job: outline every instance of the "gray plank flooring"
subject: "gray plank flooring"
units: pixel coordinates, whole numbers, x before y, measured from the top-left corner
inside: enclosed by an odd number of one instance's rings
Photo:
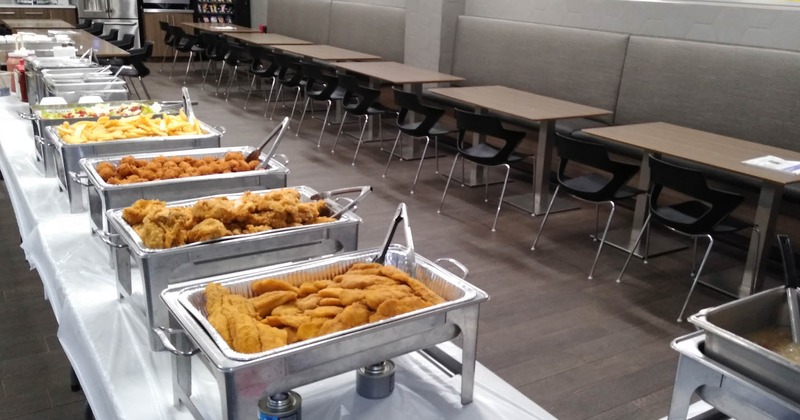
[[[609,247],[602,254],[594,280],[586,278],[597,244],[589,238],[594,226],[594,209],[585,205],[580,210],[553,215],[535,253],[529,248],[541,220],[504,205],[496,232],[489,231],[500,187],[490,187],[488,204],[483,201],[483,189],[452,186],[441,215],[435,212],[446,180],[433,172],[433,159],[426,160],[415,195],[408,194],[417,162],[394,161],[387,178],[380,177],[388,156],[375,142],[363,145],[356,167],[349,165],[356,143],[343,136],[336,154],[329,153],[336,129],[328,126],[321,150],[315,147],[321,121],[307,117],[298,138],[294,122],[280,150],[291,158],[290,185],[309,185],[319,190],[354,185],[372,184],[376,191],[362,206],[361,248],[379,245],[398,202],[407,202],[418,252],[430,258],[454,257],[471,268],[469,280],[492,296],[481,311],[478,360],[560,419],[636,419],[664,417],[668,408],[678,355],[669,347],[670,340],[694,330],[690,325],[674,322],[690,284],[688,251],[653,259],[646,265],[634,260],[622,285],[614,282],[626,255]],[[4,188],[0,197],[0,242],[3,248],[0,259],[5,275],[0,278],[0,419],[83,418],[83,394],[69,391],[69,366],[56,337],[57,326],[35,270],[31,272],[19,247],[19,237]],[[257,145],[276,122],[263,118],[263,99],[252,97],[248,111],[242,110],[245,94],[234,92],[228,100],[199,89],[199,76],[190,74],[188,86],[199,103],[195,111],[204,122],[227,127],[224,145]],[[180,77],[170,80],[157,72],[158,64],[147,81],[150,92],[161,99],[179,99]],[[744,253],[721,245],[709,263],[708,272],[742,264]],[[689,306],[689,313],[724,302],[728,299],[705,288],[699,288]],[[529,175],[516,174],[508,193],[529,192]],[[630,223],[630,211],[620,210],[613,226],[622,227]],[[440,164],[443,171],[449,168],[453,154],[447,153]],[[290,110],[279,108],[275,116],[284,117]]]

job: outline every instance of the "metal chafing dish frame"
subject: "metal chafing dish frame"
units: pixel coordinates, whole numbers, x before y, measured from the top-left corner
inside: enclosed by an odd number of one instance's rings
[[[706,309],[690,317],[688,320],[706,333],[705,351],[708,357],[736,370],[790,398],[800,401],[800,390],[797,386],[800,382],[800,366],[791,362],[785,358],[742,337],[743,335],[764,327],[781,326],[789,326],[788,302],[785,287],[771,289],[713,308]]]
[[[89,185],[81,185],[78,177],[71,177],[70,173],[81,174],[80,159],[143,152],[168,151],[207,148],[219,148],[222,135],[224,134],[224,128],[217,129],[201,122],[200,125],[206,134],[194,134],[175,136],[158,136],[78,144],[67,143],[62,140],[53,126],[45,128],[46,137],[54,146],[57,177],[61,189],[67,191],[71,213],[81,212],[85,210],[82,197],[82,188]]]
[[[61,70],[73,72],[88,71],[95,72],[102,68],[90,60],[82,58],[72,58],[40,57],[33,60],[26,60],[26,78],[29,103],[38,104],[41,99],[47,96],[42,72],[45,70]]]
[[[360,192],[360,196],[343,206],[333,199],[326,199],[329,208],[335,212],[346,210],[338,221],[279,229],[250,234],[225,237],[216,240],[166,249],[147,249],[131,226],[121,218],[123,209],[109,210],[106,214],[111,235],[99,237],[113,248],[118,297],[129,301],[138,307],[137,303],[132,300],[133,282],[131,258],[138,264],[144,297],[144,312],[151,330],[161,327],[170,327],[169,311],[158,295],[172,285],[210,276],[233,272],[249,267],[260,267],[355,250],[358,246],[358,229],[362,219],[350,209],[371,192],[372,187],[357,187],[331,191],[333,195]],[[226,194],[168,203],[169,207],[188,206],[200,200],[215,197],[226,197],[233,199],[244,195],[240,194]],[[306,186],[293,186],[305,201],[318,192]],[[151,349],[158,351],[164,350],[162,342],[152,330],[150,336]],[[253,193],[264,193],[272,190],[253,191]]]
[[[351,263],[371,261],[382,249],[376,248],[320,258],[305,262],[288,264],[200,280],[166,290],[162,296],[181,329],[158,331],[173,355],[173,393],[176,406],[183,403],[197,419],[217,418],[201,412],[191,399],[191,357],[196,354],[216,379],[222,400],[222,420],[240,420],[250,418],[255,412],[257,399],[282,392],[338,374],[383,361],[412,351],[423,350],[435,360],[461,374],[461,403],[472,403],[476,360],[479,304],[489,299],[487,294],[437,264],[440,260],[432,262],[417,254],[410,248],[394,244],[389,249],[386,263],[416,274],[421,282],[431,284],[430,275],[463,293],[455,300],[366,325],[260,353],[251,360],[234,360],[226,356],[213,337],[216,333],[188,303],[191,295],[200,292],[208,282],[217,282],[225,286],[239,287],[262,278],[284,278],[290,281],[294,275],[297,282],[342,273]],[[463,354],[460,362],[438,350],[434,345],[456,338],[461,333],[463,340]],[[409,254],[415,261],[414,267],[407,267]],[[175,346],[168,341],[170,336],[177,337]],[[452,259],[444,259],[460,267],[464,267]],[[331,265],[338,268],[330,272]]]
[[[150,161],[157,157],[191,157],[196,158],[211,157],[220,158],[230,152],[239,152],[246,156],[256,148],[252,146],[219,148],[137,154],[108,157],[81,159],[80,166],[91,184],[88,188],[89,211],[92,230],[109,233],[108,224],[105,215],[107,210],[131,206],[137,199],[155,199],[165,201],[183,200],[216,194],[244,192],[250,190],[260,190],[286,187],[289,170],[286,165],[289,161],[284,155],[280,155],[282,162],[274,158],[269,161],[268,168],[249,171],[207,175],[144,182],[131,184],[114,185],[106,183],[96,170],[97,165],[104,162],[118,165],[124,156],[131,156],[137,159]],[[265,162],[269,154],[261,152],[259,162]]]
[[[687,420],[692,395],[696,394],[715,409],[735,418],[745,419],[764,418],[768,415],[772,418],[788,419],[800,417],[800,404],[788,397],[775,392],[752,378],[715,360],[708,355],[708,335],[700,331],[675,339],[670,345],[680,354],[674,387],[668,416],[668,420]],[[706,419],[711,413],[707,411],[695,417]]]

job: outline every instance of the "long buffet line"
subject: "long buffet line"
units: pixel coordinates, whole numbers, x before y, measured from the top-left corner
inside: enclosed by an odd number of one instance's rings
[[[456,274],[414,252],[405,204],[398,205],[383,248],[360,249],[357,236],[361,220],[353,210],[372,190],[366,185],[319,193],[311,186],[291,186],[285,157],[277,152],[287,120],[278,125],[261,147],[220,147],[224,131],[203,123],[194,113],[187,89],[178,103],[121,100],[91,104],[26,105],[12,96],[2,98],[0,166],[16,213],[26,257],[38,271],[59,324],[58,335],[97,418],[199,419],[306,418],[338,418],[346,413],[361,413],[358,418],[553,418],[475,361],[479,304],[489,297],[463,279],[468,271]],[[105,71],[83,59],[38,60],[27,74],[27,98],[57,98],[49,69],[81,81]],[[406,245],[392,243],[393,232],[404,223]],[[85,83],[75,96],[95,95]],[[460,335],[463,340],[463,350],[448,342]]]

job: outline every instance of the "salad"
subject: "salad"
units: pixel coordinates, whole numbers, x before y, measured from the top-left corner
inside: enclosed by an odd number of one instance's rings
[[[123,117],[143,115],[160,113],[162,109],[158,103],[148,104],[132,102],[134,103],[114,104],[102,103],[65,109],[55,110],[42,110],[38,112],[42,119],[64,119],[87,118],[98,118],[103,116],[116,117]]]

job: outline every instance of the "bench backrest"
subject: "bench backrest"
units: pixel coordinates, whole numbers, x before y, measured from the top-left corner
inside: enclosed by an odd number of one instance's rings
[[[656,121],[662,121],[788,149],[800,150],[800,53],[760,48],[637,36],[632,36],[626,57],[615,117],[617,125]]]
[[[612,111],[616,108],[616,102],[629,35],[615,33],[465,16],[459,16],[454,53],[453,74],[467,78],[467,85],[493,85],[497,84]],[[613,123],[613,115],[597,119],[609,123]]]
[[[268,31],[320,44],[329,44],[329,37],[331,4],[330,0],[269,0],[267,21]]]
[[[405,34],[405,28],[406,22],[405,9],[401,8],[333,1],[331,5],[329,44],[339,47],[380,56],[383,60],[404,62]]]

